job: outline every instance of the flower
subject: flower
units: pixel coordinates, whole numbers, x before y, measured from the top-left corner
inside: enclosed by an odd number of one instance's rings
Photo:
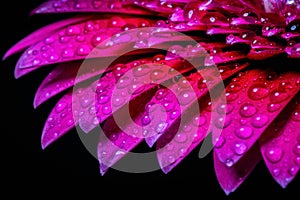
[[[5,57],[24,50],[15,68],[15,77],[18,78],[44,66],[51,65],[55,66],[39,87],[34,100],[35,108],[60,92],[66,93],[57,103],[47,119],[42,135],[42,147],[45,148],[77,125],[87,134],[100,126],[104,133],[99,136],[97,156],[102,174],[144,140],[151,146],[156,144],[158,161],[163,171],[167,173],[171,170],[195,148],[203,142],[208,134],[212,133],[213,150],[215,171],[220,185],[227,194],[233,191],[243,182],[259,161],[263,159],[273,177],[282,187],[286,187],[298,173],[300,165],[300,134],[297,128],[300,122],[299,90],[300,86],[299,64],[300,8],[300,1],[262,1],[258,0],[230,1],[209,0],[205,1],[143,1],[53,0],[46,2],[34,10],[34,14],[51,13],[81,13],[44,27],[32,33],[10,49]],[[221,90],[225,83],[226,90]]]

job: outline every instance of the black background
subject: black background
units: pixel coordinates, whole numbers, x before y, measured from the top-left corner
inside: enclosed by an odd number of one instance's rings
[[[72,176],[92,176],[96,177],[96,186],[109,184],[109,183],[125,185],[129,183],[134,183],[144,186],[144,191],[150,193],[160,189],[175,185],[180,186],[195,185],[187,191],[198,199],[203,195],[210,195],[211,198],[224,199],[242,199],[245,197],[260,197],[262,194],[270,197],[282,195],[289,199],[294,195],[299,196],[300,177],[298,175],[294,181],[290,183],[286,189],[282,189],[272,178],[262,161],[242,185],[235,192],[228,196],[226,196],[218,184],[213,168],[212,155],[200,160],[197,155],[199,148],[195,150],[180,164],[172,171],[166,175],[159,171],[143,174],[132,174],[121,172],[111,169],[105,176],[101,176],[99,173],[97,160],[92,157],[83,146],[78,136],[74,130],[69,133],[45,150],[42,150],[40,144],[40,138],[44,122],[50,111],[59,97],[55,97],[45,104],[35,110],[33,107],[33,100],[35,92],[39,85],[50,69],[48,67],[25,76],[17,80],[14,79],[13,72],[16,62],[20,54],[17,54],[0,63],[1,99],[2,104],[1,113],[2,128],[1,135],[2,159],[3,175],[12,179],[16,178],[23,179],[23,177],[42,177],[45,183],[47,178],[54,177],[61,179]],[[44,25],[61,18],[61,16],[55,15],[28,16],[30,11],[42,2],[41,0],[31,0],[29,1],[6,1],[1,7],[1,17],[2,21],[0,35],[0,56],[2,57],[7,49],[31,32]],[[170,193],[177,193],[182,191],[170,190]],[[88,184],[85,182],[80,182],[80,184]]]

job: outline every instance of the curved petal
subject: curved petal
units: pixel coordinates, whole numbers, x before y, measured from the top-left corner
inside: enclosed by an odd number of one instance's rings
[[[259,142],[262,154],[265,162],[274,179],[284,188],[290,183],[297,174],[299,170],[300,166],[300,129],[299,131],[300,123],[300,94],[299,92],[293,100],[292,100],[278,117],[268,128],[260,138]]]
[[[228,195],[232,192],[233,192],[240,186],[255,167],[261,159],[261,157],[258,144],[255,144],[245,155],[244,157],[237,162],[234,166],[229,168],[225,164],[221,162],[216,154],[216,152],[214,152],[214,166],[217,178],[219,182],[219,183],[226,194]]]
[[[84,12],[93,13],[91,12],[100,13],[119,13],[123,14],[144,15],[148,15],[153,14],[153,13],[143,9],[137,7],[133,5],[134,0],[133,2],[129,0],[120,2],[114,1],[91,0],[70,0],[66,1],[56,0],[52,0],[44,3],[32,11],[32,14],[53,13],[57,13],[80,12]]]
[[[248,151],[266,129],[282,110],[297,93],[300,87],[296,83],[299,78],[299,72],[285,72],[281,74],[276,74],[276,68],[275,68],[265,70],[261,69],[253,69],[241,74],[236,78],[233,79],[226,89],[227,106],[220,104],[217,108],[227,107],[227,114],[225,118],[221,117],[214,122],[213,132],[213,142],[218,140],[223,141],[216,144],[215,151],[218,158],[229,167],[233,165]],[[221,136],[214,134],[214,132],[219,130],[222,130]],[[272,104],[273,104],[277,104],[273,109]]]
[[[81,21],[84,21],[93,17],[94,16],[77,16],[79,17],[74,17],[56,22],[46,26],[42,28],[35,31],[27,36],[12,47],[6,52],[3,58],[3,60],[5,59],[11,55],[21,51],[30,46],[36,43],[41,40],[41,37],[46,37],[44,36],[49,35],[55,31],[56,31],[64,27],[72,24],[77,23]]]

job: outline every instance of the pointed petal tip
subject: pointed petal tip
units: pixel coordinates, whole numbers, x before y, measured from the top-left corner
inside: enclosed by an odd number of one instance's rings
[[[100,163],[99,166],[101,176],[104,176],[108,170],[110,168],[102,163]]]

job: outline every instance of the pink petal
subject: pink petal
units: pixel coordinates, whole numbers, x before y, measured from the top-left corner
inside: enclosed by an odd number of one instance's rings
[[[99,122],[103,121],[109,116],[130,101],[138,96],[142,93],[154,87],[155,85],[170,79],[176,75],[169,72],[170,68],[169,67],[162,69],[162,64],[157,63],[152,63],[152,59],[141,59],[143,60],[134,61],[125,65],[122,65],[122,70],[125,75],[119,77],[117,71],[113,71],[114,77],[111,72],[103,76],[100,80],[102,84],[95,90],[102,91],[97,94],[91,90],[89,94],[85,95],[85,101],[92,102],[93,99],[89,98],[96,98],[96,115]],[[86,106],[82,106],[78,109],[85,114],[80,117],[79,122],[80,127],[86,132],[88,132],[93,129],[97,125],[97,121],[95,121],[95,114],[90,115],[87,109],[91,109],[89,105]],[[182,72],[186,71],[191,70],[191,66],[184,66],[182,60],[178,59],[171,61],[167,61],[163,63],[171,67],[176,67],[182,71]],[[109,78],[106,80],[101,80],[104,78]],[[157,57],[154,57],[153,60],[157,59]],[[113,68],[117,70],[119,68]],[[140,64],[141,68],[139,69]]]
[[[158,139],[156,148],[157,150],[157,155],[160,166],[164,173],[168,173],[186,157],[194,148],[198,146],[201,141],[206,137],[209,132],[209,127],[210,123],[211,113],[208,108],[209,106],[208,101],[203,101],[199,108],[194,107],[200,105],[195,104],[185,111],[179,120],[177,118],[176,122],[173,122],[171,127],[167,129],[163,135]],[[208,98],[202,98],[208,100],[210,96],[205,96]]]
[[[133,1],[120,2],[114,1],[89,0],[80,0],[82,1],[74,0],[69,0],[65,2],[64,2],[60,0],[52,0],[44,3],[32,11],[33,14],[48,13],[56,13],[79,12],[85,12],[108,13],[114,13],[144,15],[148,15],[153,14],[153,13],[137,7],[133,5]]]
[[[137,32],[135,32],[135,36],[127,35],[116,36],[109,41],[106,39],[122,31],[126,27],[130,28],[142,26],[151,24],[151,20],[147,20],[140,18],[127,18],[113,17],[108,19],[107,18],[99,20],[90,20],[83,23],[74,24],[51,34],[50,36],[43,38],[25,51],[17,62],[17,68],[40,67],[45,65],[81,59],[85,59],[89,54],[88,58],[115,56],[113,55],[121,56],[118,54],[123,49],[131,45],[137,40]],[[100,43],[104,44],[100,47],[97,47]],[[89,55],[92,50],[93,50],[93,54]]]
[[[101,65],[99,60],[91,59],[85,61],[84,65],[85,69],[79,70],[83,62],[76,61],[67,63],[63,63],[58,66],[51,72],[47,76],[39,87],[36,93],[34,101],[34,106],[35,108],[47,100],[59,93],[71,87],[75,84],[75,79],[77,84],[88,79],[101,74],[105,71],[106,66]]]
[[[100,166],[100,171],[102,175],[112,166],[128,153],[136,146],[143,141],[142,133],[141,124],[137,123],[141,120],[137,120],[143,116],[141,114],[145,105],[147,101],[154,93],[157,89],[157,87],[149,90],[133,100],[129,103],[132,105],[129,116],[128,110],[124,109],[119,110],[106,120],[102,128],[103,132],[101,132],[100,136],[97,150],[98,154],[98,158]],[[119,118],[122,119],[122,127],[115,123],[115,118]],[[132,124],[131,118],[138,124]]]
[[[268,128],[260,138],[259,142],[264,160],[274,179],[284,188],[290,183],[297,174],[299,170],[300,166],[300,129],[299,131],[300,123],[300,92],[296,96],[288,105],[278,117]]]
[[[217,108],[217,111],[224,106],[226,107],[226,117],[221,117],[214,122],[213,131],[213,141],[219,140],[223,142],[216,143],[215,152],[218,158],[229,167],[233,165],[246,153],[257,140],[269,125],[296,94],[299,89],[299,85],[296,84],[297,80],[299,81],[299,73],[295,72],[288,72],[281,74],[277,74],[274,67],[270,70],[260,70],[256,69],[250,70],[244,73],[240,73],[238,77],[233,79],[226,89],[227,105],[220,104]],[[216,135],[214,131],[222,130],[221,135]],[[270,107],[272,103],[277,105],[274,108]]]
[[[255,167],[261,159],[261,156],[259,150],[259,146],[256,144],[248,151],[242,159],[237,162],[234,166],[229,168],[225,164],[221,162],[216,154],[216,152],[214,152],[214,165],[217,178],[218,179],[219,183],[226,194],[229,195],[230,193],[235,191],[244,181],[250,173]]]
[[[48,117],[43,129],[41,141],[42,148],[44,149],[49,145],[65,134],[75,126],[77,122],[74,119],[72,111],[72,91],[69,91],[64,97],[59,100],[54,109],[53,109]]]
[[[49,35],[55,31],[56,31],[66,26],[77,23],[81,21],[87,20],[88,19],[93,17],[91,16],[77,16],[79,17],[75,17],[63,20],[53,23],[35,31],[20,41],[8,50],[4,56],[3,59],[5,59],[11,55],[21,51],[30,46],[40,41],[45,35]]]
[[[205,95],[211,89],[234,74],[248,66],[248,64],[237,65],[237,64],[230,65],[220,66],[218,72],[214,67],[198,70],[198,73],[192,74],[186,78],[182,78],[168,87],[169,91],[165,89],[158,90],[155,96],[150,100],[149,104],[151,105],[158,104],[163,106],[166,112],[158,114],[155,111],[152,118],[150,115],[151,123],[147,125],[146,129],[148,132],[146,140],[147,144],[151,147],[161,135],[163,135],[165,130],[172,126],[177,121],[180,116],[180,112],[183,113],[198,99]],[[165,113],[167,116],[167,120],[163,129],[161,131],[160,129],[162,118],[161,120],[154,116],[164,116]],[[189,99],[183,97],[186,95],[189,95]],[[150,114],[146,112],[144,115],[147,116]],[[222,78],[217,76],[222,76]]]

